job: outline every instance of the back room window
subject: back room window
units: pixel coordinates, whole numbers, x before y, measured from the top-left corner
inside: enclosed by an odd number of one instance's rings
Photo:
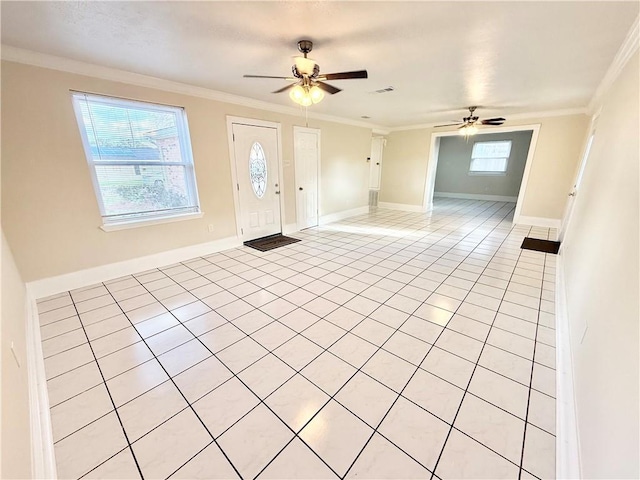
[[[200,212],[186,114],[183,108],[153,104],[82,93],[73,93],[73,102],[104,225],[148,219],[178,216]]]
[[[510,139],[505,141],[475,142],[473,146],[469,170],[469,174],[482,175],[505,175],[507,170],[507,166],[512,144]]]

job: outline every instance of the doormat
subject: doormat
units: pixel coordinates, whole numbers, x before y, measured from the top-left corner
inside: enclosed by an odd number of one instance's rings
[[[261,251],[268,251],[276,248],[295,243],[302,240],[285,236],[278,234],[269,236],[245,242],[244,241],[244,245],[255,249]]]
[[[560,242],[525,237],[521,246],[521,249],[524,249],[542,252],[546,253],[557,254],[559,250],[560,246]]]

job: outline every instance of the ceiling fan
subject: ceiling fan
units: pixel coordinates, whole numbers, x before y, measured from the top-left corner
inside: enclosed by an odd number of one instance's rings
[[[462,121],[449,124],[437,125],[436,128],[460,125],[459,130],[460,135],[468,136],[477,133],[477,127],[480,125],[498,126],[503,124],[507,119],[500,117],[485,119],[479,119],[479,117],[474,115],[475,110],[479,107],[476,106],[469,106],[469,116],[464,117]]]
[[[308,106],[314,103],[320,102],[324,97],[324,92],[331,94],[339,93],[341,89],[326,83],[325,80],[364,79],[368,78],[368,74],[366,70],[361,70],[355,71],[324,74],[320,74],[320,69],[318,65],[315,61],[307,57],[308,53],[313,49],[313,43],[309,40],[300,40],[297,44],[299,51],[304,55],[294,57],[295,63],[292,67],[293,77],[253,75],[244,75],[245,78],[267,78],[288,80],[294,82],[271,93],[280,93],[289,90],[291,99],[304,106]]]

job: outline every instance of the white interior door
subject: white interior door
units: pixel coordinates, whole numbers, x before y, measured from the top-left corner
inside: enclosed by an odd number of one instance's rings
[[[278,134],[275,128],[233,123],[232,128],[234,153],[241,225],[242,240],[246,241],[275,234],[281,233],[280,190],[278,155]]]
[[[380,188],[382,161],[382,155],[384,143],[384,138],[380,137],[373,137],[372,140],[370,163],[370,176],[369,189],[374,190],[379,190]]]
[[[320,130],[300,127],[294,127],[294,152],[295,164],[297,225],[299,229],[307,228],[318,225],[319,198],[318,193],[318,171],[320,156]]]
[[[581,183],[594,139],[597,117],[592,120],[590,131],[576,176],[572,189],[568,194],[568,200],[566,205],[561,228],[559,233],[558,240],[562,242],[566,233],[573,212],[574,204],[580,188]]]

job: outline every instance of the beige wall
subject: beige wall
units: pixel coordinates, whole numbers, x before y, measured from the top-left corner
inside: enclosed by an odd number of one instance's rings
[[[387,143],[384,149],[383,156],[379,201],[385,202],[414,205],[422,205],[423,199],[429,151],[431,130],[417,129],[413,130],[397,131],[392,132],[386,137]]]
[[[13,478],[31,478],[29,400],[26,353],[26,297],[25,286],[18,271],[3,232],[1,250],[1,281],[2,289],[1,308],[2,372],[1,389],[2,393],[1,461],[1,477],[6,479]],[[10,349],[12,341],[20,366],[16,361]]]
[[[282,132],[285,206],[285,225],[296,222],[293,147],[293,125],[304,125],[304,118],[228,104],[216,101],[9,62],[2,62],[2,213],[4,229],[24,280],[30,281],[236,235],[226,124],[226,115],[281,122]],[[200,219],[105,233],[100,228],[101,220],[69,93],[70,89],[185,107],[189,123],[201,207],[205,215]],[[320,210],[324,215],[367,205],[367,178],[366,159],[370,151],[371,129],[310,119],[309,127],[322,129],[321,159],[322,169]],[[208,231],[208,224],[214,224],[214,233]]]
[[[520,131],[516,132],[491,134],[484,134],[468,140],[459,136],[442,137],[440,141],[435,186],[435,192],[493,195],[517,197],[520,187],[531,140],[532,131]],[[506,175],[477,175],[469,174],[470,165],[473,147],[475,142],[502,141],[512,141],[510,154],[507,164]]]
[[[588,124],[587,115],[572,115],[565,116],[523,119],[505,122],[505,127],[540,124],[540,129],[535,153],[532,163],[528,184],[520,215],[556,219],[561,219],[571,185]],[[431,128],[390,132],[383,165],[380,201],[422,206],[427,167],[430,151],[431,136],[436,130]]]
[[[564,271],[573,359],[575,391],[583,478],[639,478],[639,344],[639,221],[639,102],[638,53],[636,53],[605,98],[598,121],[591,151],[566,235],[561,256]],[[584,321],[588,327],[583,339]]]

